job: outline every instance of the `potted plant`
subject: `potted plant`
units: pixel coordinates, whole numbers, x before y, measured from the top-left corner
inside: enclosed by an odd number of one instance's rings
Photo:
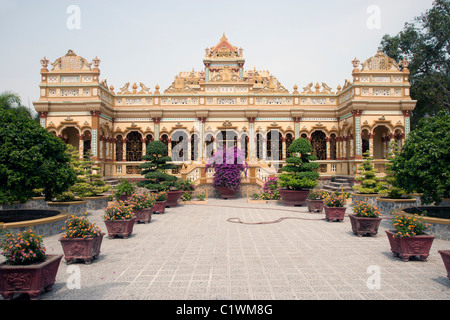
[[[384,184],[379,177],[376,176],[377,171],[375,169],[373,163],[373,159],[370,154],[370,151],[366,151],[363,155],[364,160],[358,168],[359,176],[354,179],[360,183],[352,187],[357,193],[352,195],[353,201],[359,201],[363,200],[375,205],[376,199],[379,195],[381,193],[385,191],[385,187]]]
[[[280,199],[280,195],[278,187],[278,178],[276,177],[269,177],[264,184],[263,188],[263,192],[261,195],[261,199],[266,200],[278,200]]]
[[[386,230],[392,252],[394,256],[401,256],[403,261],[409,261],[409,258],[413,256],[418,256],[422,261],[426,261],[433,241],[435,237],[431,235],[425,234],[428,227],[423,220],[418,214],[410,215],[406,215],[403,210],[400,214],[395,215],[392,221],[393,223],[394,230]]]
[[[343,221],[345,215],[346,209],[345,204],[346,206],[346,197],[344,194],[340,194],[335,192],[334,193],[330,193],[326,199],[325,197],[324,204],[324,205],[326,220],[331,222],[335,219],[338,221]]]
[[[135,184],[132,183],[126,179],[121,179],[121,183],[114,188],[116,190],[114,194],[116,200],[121,201],[127,201],[135,191]]]
[[[360,201],[352,204],[353,210],[353,214],[350,214],[349,216],[351,223],[353,233],[360,237],[364,234],[374,236],[378,233],[378,229],[382,219],[380,211],[377,207],[364,201]]]
[[[138,184],[139,187],[144,187],[152,191],[167,191],[166,207],[175,207],[178,205],[178,201],[184,192],[176,187],[177,177],[167,173],[167,170],[177,169],[177,166],[171,163],[172,159],[168,154],[167,148],[165,144],[158,140],[150,142],[147,146],[146,153],[142,158],[148,161],[139,166],[143,169],[141,174],[145,176],[145,180],[139,181]]]
[[[440,254],[447,272],[447,276],[450,280],[450,250],[438,250],[438,251]]]
[[[87,212],[82,216],[71,215],[65,222],[63,229],[63,233],[59,240],[62,246],[66,262],[71,263],[78,259],[82,260],[87,264],[91,263],[91,261],[97,259],[99,255],[102,241],[104,234],[98,226],[94,223],[89,222],[87,218]]]
[[[68,189],[77,196],[88,201],[88,209],[96,210],[103,209],[107,206],[108,196],[103,194],[111,188],[109,187],[98,172],[102,169],[91,160],[93,154],[85,154],[83,158],[79,160],[79,152],[72,145],[68,144],[68,151],[71,156],[71,164],[77,175],[77,182]]]
[[[311,161],[318,159],[312,154],[313,150],[309,141],[303,138],[297,138],[289,147],[289,151],[293,156],[286,159],[286,165],[282,167],[283,173],[279,177],[280,195],[284,203],[289,206],[304,205],[312,188],[316,187],[319,176],[319,173],[315,171],[319,168],[319,164]]]
[[[324,204],[324,200],[327,196],[328,198],[329,193],[323,190],[317,189],[313,189],[309,194],[307,201],[308,208],[309,212],[319,212],[319,213],[323,211]]]
[[[134,225],[136,218],[133,214],[132,207],[127,205],[124,202],[120,201],[107,207],[103,216],[102,217],[106,226],[108,232],[109,238],[113,238],[119,236],[126,238],[132,233]]]
[[[160,191],[154,195],[155,197],[155,203],[152,210],[152,213],[161,213],[161,214],[165,212],[166,203],[167,199],[167,192],[165,191]]]
[[[133,194],[129,200],[127,205],[131,206],[133,213],[136,217],[136,222],[141,222],[148,223],[151,219],[152,210],[155,203],[155,196],[148,194]]]
[[[241,183],[241,173],[247,173],[248,165],[245,161],[245,152],[244,152],[236,147],[230,147],[228,148],[220,148],[209,160],[205,167],[205,171],[210,168],[214,168],[214,174],[212,186],[220,193],[222,199],[234,199]]]
[[[7,233],[1,244],[3,250],[2,253],[7,260],[0,264],[0,292],[5,299],[12,299],[15,294],[28,294],[32,300],[39,299],[41,293],[51,291],[55,281],[59,265],[63,255],[55,255],[47,254],[43,244],[41,236],[35,235],[31,228],[27,230],[16,234]]]

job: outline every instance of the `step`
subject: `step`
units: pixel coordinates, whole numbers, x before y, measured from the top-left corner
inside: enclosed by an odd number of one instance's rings
[[[345,187],[349,187],[350,189],[351,185],[351,184],[347,182],[346,183],[334,182],[329,182],[328,185],[337,187],[341,187],[341,186],[345,188]]]

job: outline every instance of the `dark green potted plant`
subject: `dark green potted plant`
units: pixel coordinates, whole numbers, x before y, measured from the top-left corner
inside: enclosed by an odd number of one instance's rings
[[[121,179],[121,182],[115,187],[115,191],[114,195],[116,200],[121,201],[128,201],[129,199],[135,191],[136,187],[134,183],[132,183],[126,179]]]
[[[167,170],[172,169],[177,169],[176,165],[169,163],[173,160],[168,154],[167,148],[163,142],[156,140],[157,141],[152,141],[147,145],[146,154],[142,159],[148,161],[139,166],[143,169],[141,173],[146,179],[138,182],[138,187],[144,187],[152,191],[167,191],[167,198],[166,207],[174,207],[178,205],[178,201],[184,192],[176,187],[177,177],[167,173]]]
[[[380,178],[376,176],[377,171],[375,169],[373,163],[373,159],[371,155],[370,156],[370,151],[366,151],[363,155],[364,160],[358,168],[359,176],[354,179],[360,183],[352,187],[358,193],[352,194],[352,199],[355,201],[367,201],[372,204],[376,205],[376,199],[383,190],[385,190],[385,185]]]
[[[282,167],[283,173],[279,177],[280,195],[285,205],[292,206],[300,205],[300,206],[305,204],[311,189],[315,188],[320,174],[316,171],[319,167],[319,164],[314,162],[317,158],[312,154],[313,150],[309,140],[302,138],[298,138],[292,142],[289,148],[290,153],[292,156],[286,159],[286,165]]]

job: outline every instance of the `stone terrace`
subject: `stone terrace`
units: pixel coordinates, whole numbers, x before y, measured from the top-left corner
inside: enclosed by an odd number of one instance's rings
[[[81,289],[68,289],[67,282],[72,273],[65,261],[61,263],[53,291],[41,295],[41,300],[104,300],[115,299],[156,300],[235,299],[264,300],[326,299],[387,300],[397,299],[428,300],[450,300],[450,282],[438,250],[450,249],[450,241],[435,240],[427,262],[413,259],[407,263],[393,256],[384,230],[390,227],[390,220],[383,221],[378,236],[359,238],[353,235],[348,217],[342,222],[326,222],[323,214],[309,213],[305,207],[288,207],[278,204],[248,204],[246,199],[230,200],[209,199],[207,205],[181,205],[176,208],[167,208],[165,214],[153,214],[151,223],[135,225],[134,233],[127,239],[104,237],[100,258],[89,265],[81,263],[72,265],[80,268],[81,280]],[[366,283],[371,274],[366,272],[371,265],[379,267],[381,278],[381,288],[371,290]],[[59,235],[43,238],[48,253],[63,253],[58,239]],[[272,221],[284,217],[297,217],[272,224],[247,225],[227,222],[227,219],[236,217],[246,222]],[[101,217],[103,210],[89,211],[89,219],[107,231]]]

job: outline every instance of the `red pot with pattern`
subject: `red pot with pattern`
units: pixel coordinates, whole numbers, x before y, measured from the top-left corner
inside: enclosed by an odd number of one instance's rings
[[[94,260],[98,259],[104,234],[105,233],[101,233],[101,235],[96,237],[78,238],[60,238],[59,240],[63,249],[65,259],[68,264],[75,262],[77,260],[81,260],[85,262],[83,263],[90,264]]]
[[[422,261],[426,261],[430,251],[433,241],[435,237],[427,234],[419,235],[407,238],[406,237],[400,238],[395,237],[395,231],[386,230],[386,234],[387,234],[393,255],[396,257],[400,256],[403,261],[409,261],[410,258],[414,256],[418,256]]]
[[[125,240],[133,232],[133,228],[135,223],[136,217],[131,218],[133,219],[123,220],[104,220],[108,233],[109,238],[120,237],[124,238]]]
[[[25,294],[29,295],[30,299],[35,300],[39,299],[42,292],[50,292],[55,282],[57,272],[63,255],[47,255],[45,261],[38,263],[27,265],[9,265],[5,263],[0,264],[0,293],[4,298],[9,300],[13,298],[14,294]]]

